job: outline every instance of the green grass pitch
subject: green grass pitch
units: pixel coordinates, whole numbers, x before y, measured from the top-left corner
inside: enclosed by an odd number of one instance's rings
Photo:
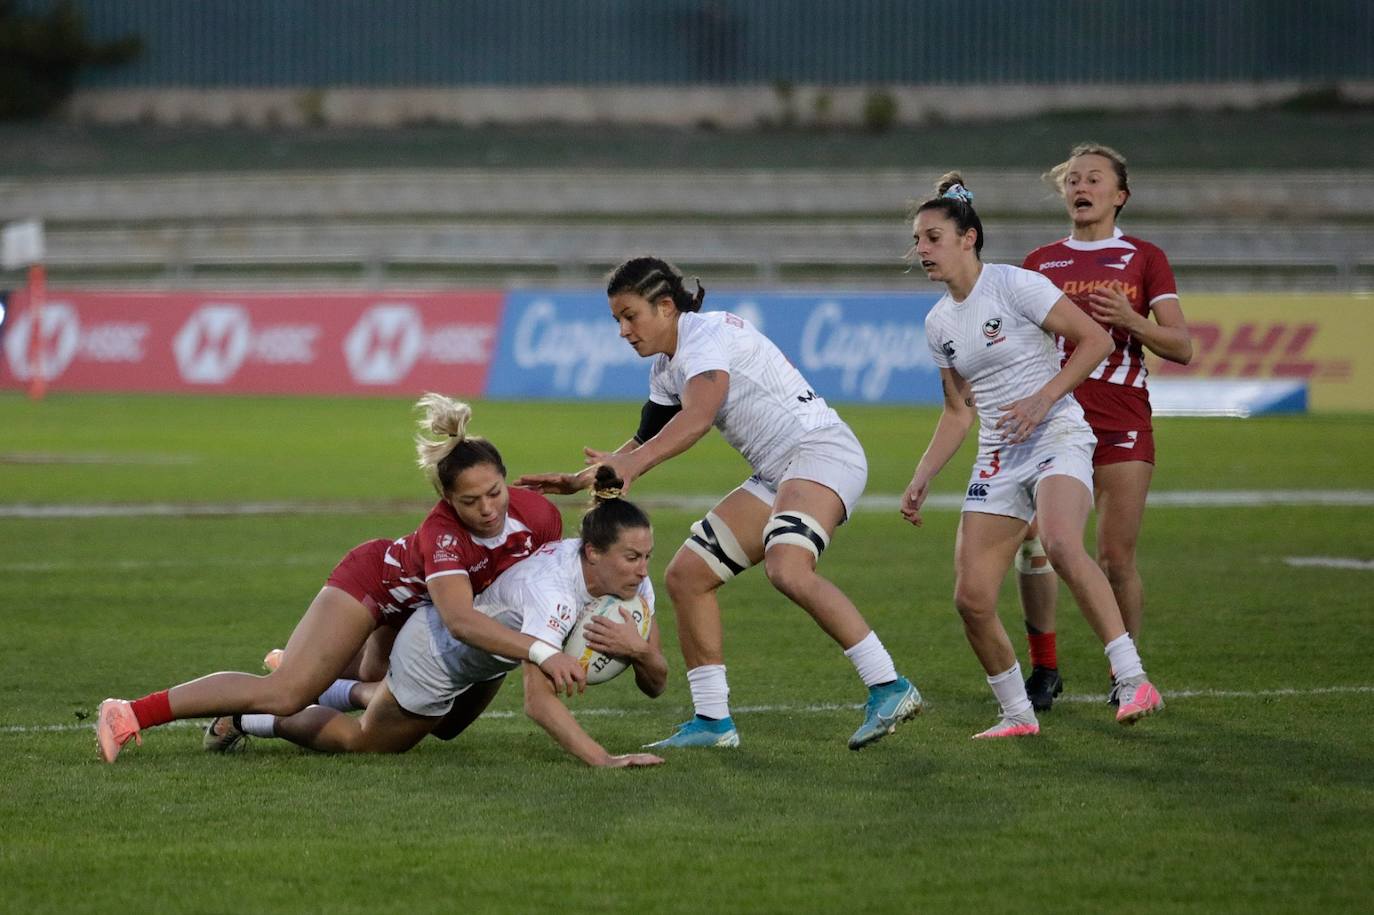
[[[261,739],[239,756],[207,757],[192,726],[154,730],[110,767],[98,761],[88,715],[105,695],[132,697],[219,669],[256,670],[265,649],[281,644],[335,561],[358,540],[413,530],[432,500],[412,460],[409,404],[395,400],[55,395],[38,405],[10,393],[0,398],[0,904],[4,912],[973,912],[1365,912],[1374,886],[1374,742],[1365,713],[1374,697],[1374,570],[1289,566],[1291,556],[1374,560],[1374,509],[1367,504],[1151,508],[1140,548],[1148,605],[1142,655],[1169,703],[1164,714],[1124,730],[1104,703],[1105,659],[1067,594],[1061,594],[1060,654],[1068,689],[1035,738],[987,745],[968,737],[993,721],[995,706],[951,606],[954,510],[933,511],[918,532],[891,510],[862,511],[840,531],[821,568],[853,597],[928,700],[927,713],[862,754],[845,749],[864,695],[851,667],[819,630],[753,571],[724,590],[727,660],[743,745],[735,752],[677,752],[657,770],[594,772],[564,754],[520,713],[520,684],[509,683],[487,717],[452,744],[430,740],[403,757],[327,757]],[[1156,491],[1374,491],[1374,421],[1357,416],[1315,416],[1250,420],[1159,420]],[[664,736],[691,708],[661,573],[697,512],[670,507],[676,495],[723,495],[746,471],[714,432],[692,452],[652,472],[631,493],[652,507],[658,544],[653,564],[671,673],[667,695],[649,702],[624,677],[571,702],[589,732],[615,753]],[[501,446],[512,473],[576,467],[582,446],[618,446],[638,421],[636,404],[525,404],[477,403],[474,427]],[[842,407],[871,455],[870,494],[899,494],[936,420],[934,410]],[[289,500],[293,514],[47,518],[20,516],[18,505],[223,504]],[[971,456],[967,447],[936,484],[942,494],[961,490]],[[1004,619],[1025,659],[1011,579],[1003,589]]]

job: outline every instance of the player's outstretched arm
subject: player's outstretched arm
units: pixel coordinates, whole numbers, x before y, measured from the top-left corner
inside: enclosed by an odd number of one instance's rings
[[[475,609],[469,576],[456,574],[434,578],[429,581],[430,595],[441,619],[453,637],[470,646],[502,657],[538,659],[537,669],[541,670],[550,683],[550,689],[562,689],[570,696],[585,689],[586,673],[576,661],[561,652],[550,650],[546,644],[530,636],[507,627]]]
[[[664,759],[650,754],[631,754],[624,756],[612,756],[584,731],[558,697],[548,680],[534,664],[526,661],[523,666],[524,712],[538,724],[565,750],[589,765],[599,767],[624,767],[662,764]]]
[[[547,495],[551,494],[570,495],[583,490],[590,486],[594,478],[595,468],[591,467],[579,473],[563,473],[557,472],[525,474],[517,478],[512,485],[521,488],[530,489]]]
[[[682,409],[670,418],[659,431],[637,448],[612,454],[585,449],[587,464],[609,464],[627,486],[655,466],[687,450],[709,431],[729,393],[729,374],[721,370],[709,370],[694,376],[686,382],[681,395]]]
[[[592,485],[595,479],[596,465],[594,464],[576,473],[562,473],[558,472],[527,474],[522,475],[513,482],[514,486],[533,490],[546,494],[570,495],[586,489]],[[634,450],[640,443],[633,437],[614,452],[595,452],[591,449],[584,449],[585,453],[607,454],[620,455]]]

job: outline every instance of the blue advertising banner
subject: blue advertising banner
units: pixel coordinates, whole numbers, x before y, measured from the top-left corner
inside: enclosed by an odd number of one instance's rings
[[[705,310],[727,310],[741,315],[773,340],[821,395],[834,402],[940,403],[939,372],[932,363],[925,341],[924,318],[939,297],[933,294],[801,292],[720,292],[711,290]],[[602,292],[532,290],[508,295],[498,352],[488,380],[487,396],[498,398],[637,399],[647,397],[649,360],[641,358],[621,339]]]
[[[488,377],[487,396],[494,398],[529,398],[641,400],[647,397],[650,359],[641,358],[619,336],[617,323],[611,315],[604,291],[537,291],[508,293],[497,353]]]

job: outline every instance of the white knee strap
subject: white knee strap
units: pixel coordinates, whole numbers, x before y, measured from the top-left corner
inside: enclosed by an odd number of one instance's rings
[[[765,552],[777,545],[791,545],[803,547],[811,552],[817,559],[828,545],[829,537],[822,524],[810,515],[795,511],[783,511],[771,516],[764,530],[763,539]]]
[[[726,523],[713,512],[708,512],[706,516],[691,526],[691,535],[684,545],[702,558],[710,569],[724,582],[729,580],[753,564]]]
[[[1020,574],[1033,575],[1053,574],[1054,570],[1048,560],[1047,555],[1038,536],[1022,542],[1015,559],[1015,567]]]

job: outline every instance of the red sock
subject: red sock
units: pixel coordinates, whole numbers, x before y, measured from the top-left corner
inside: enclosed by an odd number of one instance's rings
[[[1057,657],[1056,632],[1049,632],[1027,635],[1030,649],[1031,662],[1033,667],[1040,667],[1057,668]]]
[[[175,719],[170,708],[169,694],[167,690],[163,690],[132,701],[131,706],[141,728],[148,728],[167,723]]]

